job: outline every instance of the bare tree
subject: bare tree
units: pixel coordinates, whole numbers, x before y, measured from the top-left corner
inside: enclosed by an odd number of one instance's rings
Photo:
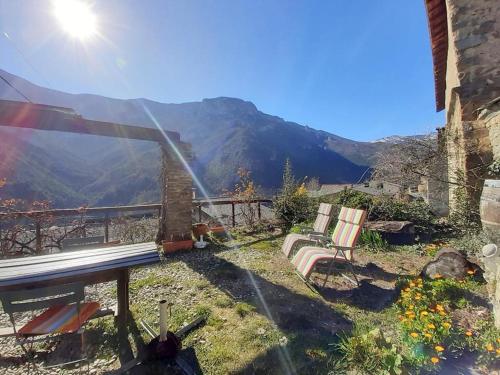
[[[388,150],[385,150],[377,155],[377,161],[374,167],[373,179],[382,180],[399,184],[404,187],[418,185],[422,177],[431,178],[441,182],[450,183],[457,183],[449,181],[447,171],[447,164],[446,151],[438,143],[435,136],[429,135],[428,137],[416,138],[408,138],[391,146]]]

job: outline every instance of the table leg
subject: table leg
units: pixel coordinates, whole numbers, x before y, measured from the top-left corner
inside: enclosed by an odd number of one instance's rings
[[[117,297],[118,303],[117,310],[117,318],[119,322],[124,323],[127,321],[129,310],[129,273],[128,269],[120,271],[118,276],[117,283]]]

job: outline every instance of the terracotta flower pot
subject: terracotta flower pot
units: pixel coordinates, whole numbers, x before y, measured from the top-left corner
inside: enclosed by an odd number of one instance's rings
[[[216,226],[218,227],[214,227],[210,228],[210,232],[211,231],[213,235],[220,237],[223,237],[227,235],[226,229],[222,226]]]
[[[197,224],[193,224],[192,229],[193,227],[193,233],[196,238],[198,238],[202,235],[206,236],[206,233],[207,235],[209,229],[207,224],[203,223],[195,223]]]
[[[189,239],[191,240],[168,241],[162,241],[162,244],[164,253],[171,253],[180,250],[187,250],[192,249],[193,245],[193,240]]]

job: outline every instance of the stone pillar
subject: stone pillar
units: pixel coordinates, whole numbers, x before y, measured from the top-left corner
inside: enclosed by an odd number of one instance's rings
[[[162,169],[160,175],[161,192],[162,196],[161,200],[162,204],[159,226],[156,242],[160,245],[162,240],[174,240],[191,239],[192,217],[192,178],[189,172],[185,168],[178,155],[168,146],[164,145],[162,148]],[[188,146],[186,143],[181,150],[185,154],[189,153]],[[187,154],[182,157],[188,157]]]

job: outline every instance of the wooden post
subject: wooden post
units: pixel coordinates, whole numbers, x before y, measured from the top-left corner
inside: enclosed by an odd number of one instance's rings
[[[236,222],[235,221],[235,203],[233,202],[231,202],[232,208],[232,227],[235,227]]]
[[[198,206],[198,220],[199,218],[198,222],[201,223],[202,221],[202,208],[201,204],[199,205]]]
[[[42,251],[42,247],[41,228],[40,221],[36,220],[35,225],[35,248],[37,253],[39,253]]]
[[[117,280],[117,320],[121,323],[126,323],[128,317],[129,309],[129,273],[128,269],[119,271]]]
[[[258,209],[258,218],[260,222],[261,220],[261,203],[259,200],[257,204],[258,206],[257,205]]]
[[[108,243],[109,241],[109,215],[110,214],[106,213],[105,218],[105,225],[104,229],[105,243]]]

